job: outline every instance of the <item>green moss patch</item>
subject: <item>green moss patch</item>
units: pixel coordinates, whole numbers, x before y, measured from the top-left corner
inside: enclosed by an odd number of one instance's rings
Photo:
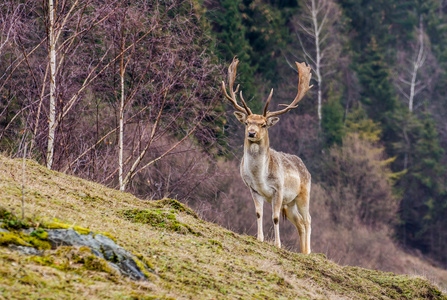
[[[47,234],[44,230],[40,229],[33,231],[30,235],[22,232],[19,230],[27,229],[36,226],[32,221],[28,219],[22,220],[18,219],[14,214],[3,208],[0,208],[0,220],[3,224],[2,227],[10,231],[9,233],[0,232],[0,246],[7,246],[12,244],[22,246],[33,247],[42,250],[50,249],[51,246],[47,239]]]
[[[158,200],[153,203],[155,207],[162,208],[172,208],[180,212],[182,212],[192,216],[198,219],[199,218],[197,214],[193,210],[189,208],[185,205],[174,199],[167,198],[163,198],[165,199]]]
[[[59,270],[68,271],[78,271],[87,270],[105,272],[114,275],[118,275],[117,271],[112,268],[108,265],[107,261],[92,254],[90,248],[86,247],[68,247],[64,246],[48,253],[44,257],[30,256],[28,260],[44,266],[47,266],[55,268]]]
[[[175,215],[172,210],[159,209],[130,209],[128,210],[124,210],[119,213],[119,215],[132,222],[146,224],[148,224],[154,227],[161,228],[182,234],[192,234],[198,236],[202,235],[201,234],[192,229],[189,225],[181,223],[177,220]]]
[[[115,237],[109,233],[107,232],[95,232],[95,234],[100,234],[105,236],[111,239],[112,240],[116,243],[117,241]]]
[[[13,233],[8,233],[0,232],[0,246],[7,246],[11,244],[25,246],[31,246],[30,244],[25,241],[19,236]]]
[[[42,227],[49,229],[72,229],[76,231],[80,234],[86,235],[90,234],[90,230],[89,229],[77,226],[74,226],[57,221],[53,221],[55,222],[51,222],[42,224]]]
[[[2,228],[10,230],[14,230],[25,229],[29,228],[33,225],[31,221],[32,220],[27,219],[23,220],[17,218],[14,214],[2,207],[0,207],[0,221],[2,224]]]

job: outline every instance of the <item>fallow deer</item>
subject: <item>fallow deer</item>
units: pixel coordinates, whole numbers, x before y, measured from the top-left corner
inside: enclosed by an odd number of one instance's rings
[[[222,80],[222,89],[226,97],[232,104],[236,110],[234,114],[239,121],[245,125],[244,153],[240,167],[241,176],[245,184],[250,190],[256,209],[258,232],[257,237],[260,242],[264,240],[262,221],[263,217],[263,202],[266,201],[272,205],[275,240],[275,246],[281,247],[279,228],[279,220],[281,212],[295,225],[299,233],[301,252],[306,254],[310,253],[311,219],[309,212],[309,207],[311,183],[311,175],[300,158],[294,155],[278,152],[269,147],[268,128],[276,124],[280,120],[277,116],[285,113],[297,107],[297,104],[311,87],[309,83],[311,78],[310,68],[304,63],[296,63],[299,75],[298,93],[294,100],[282,110],[271,112],[267,110],[273,93],[272,89],[265,105],[262,115],[253,114],[243,98],[242,91],[240,91],[240,97],[243,107],[238,104],[236,98],[239,88],[233,89],[239,60],[235,57],[228,69],[229,87],[229,95],[227,92],[225,82]]]

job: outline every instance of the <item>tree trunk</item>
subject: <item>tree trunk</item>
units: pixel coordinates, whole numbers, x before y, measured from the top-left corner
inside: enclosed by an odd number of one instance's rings
[[[125,190],[125,185],[123,182],[123,142],[124,120],[124,66],[124,36],[122,39],[122,44],[120,62],[120,68],[121,90],[121,97],[119,113],[119,182],[120,190],[123,191]]]
[[[413,64],[413,69],[410,87],[409,106],[409,111],[413,113],[414,99],[415,93],[416,79],[418,70],[423,64],[425,59],[424,56],[424,50],[423,31],[422,16],[420,17],[419,32],[419,46],[418,55],[415,62]]]
[[[54,146],[56,123],[55,117],[56,119],[56,53],[55,28],[54,24],[55,10],[53,0],[48,0],[49,10],[49,49],[50,71],[50,96],[49,119],[49,131],[48,135],[47,158],[47,168],[51,170],[53,162]]]
[[[315,60],[316,66],[315,70],[317,78],[318,86],[318,105],[317,109],[318,115],[319,127],[321,130],[322,110],[322,89],[321,84],[322,86],[321,67],[321,63],[320,42],[320,38],[321,26],[319,26],[318,21],[317,15],[318,13],[316,5],[315,0],[311,0],[312,10],[312,20],[314,28],[315,40],[316,59]]]

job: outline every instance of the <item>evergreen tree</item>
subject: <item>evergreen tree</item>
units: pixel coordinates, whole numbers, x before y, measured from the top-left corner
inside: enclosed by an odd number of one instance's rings
[[[345,129],[346,133],[353,133],[358,134],[361,139],[365,139],[373,143],[379,142],[381,134],[381,130],[379,124],[368,118],[366,112],[363,107],[359,102],[359,105],[351,110],[352,111],[347,114],[345,123],[347,128]]]
[[[434,227],[439,218],[438,211],[446,212],[446,207],[443,208],[445,200],[445,192],[443,186],[442,179],[445,174],[445,168],[441,161],[444,151],[440,145],[437,131],[435,127],[434,121],[428,113],[424,113],[424,117],[419,126],[413,126],[418,135],[417,139],[411,147],[413,151],[409,153],[408,173],[399,184],[402,188],[404,192],[400,212],[401,224],[399,228],[399,234],[405,244],[409,244],[420,249],[426,253],[430,253],[436,245]],[[413,119],[412,122],[417,122],[417,119]]]
[[[367,109],[368,115],[372,120],[381,124],[383,133],[382,139],[385,143],[389,154],[391,154],[391,143],[395,140],[396,134],[390,124],[394,114],[398,107],[391,80],[390,72],[387,64],[384,59],[383,52],[373,36],[370,42],[360,58],[357,66],[357,70],[361,87],[361,102],[365,104]]]
[[[242,21],[242,15],[239,9],[239,1],[231,0],[220,0],[221,9],[215,12],[213,18],[216,35],[218,41],[216,47],[218,51],[218,55],[227,62],[231,62],[232,58],[236,56],[241,62],[238,66],[238,81],[241,85],[243,91],[248,99],[252,97],[256,94],[256,89],[254,85],[254,77],[257,67],[253,62],[252,57],[252,49],[246,37],[247,28],[245,26]]]
[[[370,118],[371,116],[374,120],[383,122],[385,118],[384,113],[389,112],[393,112],[396,107],[396,103],[395,96],[391,82],[390,72],[384,59],[383,51],[377,43],[375,37],[373,37],[360,58],[360,63],[357,69],[361,85],[362,85],[361,100],[367,106]]]
[[[331,98],[327,103],[323,105],[323,113],[322,124],[321,124],[326,142],[326,146],[330,146],[334,144],[341,144],[343,137],[345,133],[343,121],[343,116],[344,112],[339,100],[340,99],[335,98]]]

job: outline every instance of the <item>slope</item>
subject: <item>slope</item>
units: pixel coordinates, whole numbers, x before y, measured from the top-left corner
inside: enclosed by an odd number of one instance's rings
[[[79,259],[82,248],[69,247],[46,250],[41,256],[19,254],[6,242],[0,249],[0,299],[186,299],[447,299],[436,287],[422,277],[405,276],[353,267],[339,266],[321,254],[303,255],[276,248],[269,243],[261,243],[251,236],[239,235],[214,224],[201,220],[193,211],[174,200],[144,201],[129,194],[120,192],[89,181],[48,170],[32,161],[26,161],[24,181],[22,175],[22,161],[0,156],[0,207],[16,216],[21,216],[22,182],[25,188],[25,200],[24,211],[30,226],[47,228],[51,223],[64,224],[79,231],[100,232],[115,239],[118,244],[135,255],[154,272],[146,272],[147,280],[135,281],[116,273],[100,264],[87,264],[87,259]]]

